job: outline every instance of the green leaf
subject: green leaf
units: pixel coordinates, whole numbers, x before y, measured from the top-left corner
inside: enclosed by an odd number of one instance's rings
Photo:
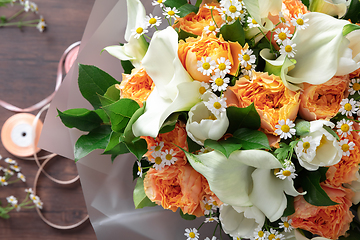
[[[294,197],[292,196],[286,195],[287,201],[287,206],[285,210],[284,209],[283,217],[286,217],[292,215],[294,212],[295,214],[294,201]]]
[[[269,142],[267,137],[265,133],[256,130],[246,129],[248,128],[243,128],[235,131],[235,132],[232,137],[236,138],[236,141],[242,145],[242,149],[246,150],[257,149],[270,149]]]
[[[134,67],[132,63],[130,62],[132,61],[126,60],[128,61],[121,60],[121,64],[123,68],[125,74],[131,74],[131,72]]]
[[[192,12],[197,13],[199,9],[199,8],[193,5],[187,3],[187,4],[182,5],[178,10],[180,11],[179,15],[180,17],[184,17],[190,13]]]
[[[302,187],[306,192],[308,193],[304,195],[304,199],[309,203],[316,206],[328,206],[337,205],[338,203],[332,201],[326,193],[321,187],[320,185],[321,173],[318,171],[306,171],[306,173],[301,175],[296,179],[299,179]]]
[[[146,195],[144,190],[143,179],[144,178],[137,178],[137,182],[133,192],[133,199],[135,207],[135,209],[138,209],[146,207],[156,206],[157,204],[151,201]]]
[[[340,236],[339,240],[358,240],[360,239],[360,235],[359,231],[355,230],[350,230],[346,232],[346,236],[348,237],[342,236]]]
[[[135,113],[133,114],[126,127],[124,131],[124,133],[121,139],[121,141],[128,142],[126,143],[131,143],[135,137],[132,130],[132,126],[139,117],[143,114],[145,110],[146,102],[143,102],[143,106],[141,108],[137,109]]]
[[[100,101],[97,94],[104,95],[109,87],[115,84],[120,83],[107,73],[104,71],[94,66],[89,65],[85,65],[79,64],[79,72],[78,83],[80,91],[84,98],[89,101],[92,106],[97,110],[101,105]]]
[[[184,214],[181,208],[180,211],[180,215],[183,219],[188,220],[195,220],[196,218],[196,216],[188,214]]]
[[[129,151],[133,153],[138,160],[140,160],[143,156],[148,150],[147,145],[147,143],[145,139],[144,139],[139,138],[129,143],[128,142],[124,142],[129,150]]]
[[[360,20],[360,1],[358,0],[351,0],[350,7],[349,5],[348,10],[346,14],[346,15],[342,18],[346,20],[350,19],[352,23],[358,23]]]
[[[331,127],[324,125],[323,124],[323,128],[328,132],[339,141],[340,141],[340,139],[338,135],[336,133]]]
[[[212,139],[206,139],[204,143],[204,146],[209,147],[216,150],[221,152],[223,154],[228,158],[232,152],[233,152],[240,149],[242,146],[242,144],[238,143],[237,139],[232,138],[228,138],[228,139],[220,141],[210,140]]]
[[[277,148],[274,152],[277,158],[281,161],[282,161],[288,158],[289,152],[291,151],[291,147],[285,143],[284,142],[280,142],[280,144],[279,142],[280,148]]]
[[[119,100],[120,98],[120,90],[115,87],[115,85],[113,85],[109,87],[104,95],[104,97],[105,97],[114,101],[114,102]]]
[[[353,24],[348,24],[344,26],[343,29],[343,36],[345,36],[351,32],[355,30],[359,30],[360,28],[360,26]]]
[[[97,94],[97,95],[102,106],[102,107],[107,106],[117,101],[115,101],[107,97]]]
[[[302,120],[298,120],[295,122],[296,126],[295,124],[296,134],[298,136],[302,136],[309,133],[310,131],[310,122],[306,121],[301,119]]]
[[[303,3],[308,9],[310,4],[309,0],[301,0],[302,4]]]
[[[111,131],[111,127],[106,125],[103,125],[91,131],[87,135],[83,135],[79,138],[75,144],[74,152],[75,162],[84,157],[94,150],[99,149],[105,149],[108,144],[110,137]]]
[[[175,29],[178,34],[179,41],[180,39],[184,40],[188,38],[189,37],[197,38],[199,36],[194,34],[193,34],[186,31],[185,30],[176,28],[177,29]]]
[[[236,20],[233,24],[229,25],[226,24],[222,27],[221,28],[219,34],[221,34],[225,41],[237,42],[242,46],[246,45],[245,44],[245,34],[242,26],[239,20]]]
[[[192,153],[197,151],[201,149],[202,147],[202,146],[193,141],[191,138],[187,137],[187,140],[189,152],[193,152]]]
[[[110,136],[110,139],[108,144],[105,149],[103,154],[111,154],[112,156],[112,160],[117,157],[117,156],[122,154],[129,153],[129,151],[125,144],[122,142],[120,142],[120,137],[122,134],[123,133],[112,132]]]
[[[177,9],[180,8],[182,5],[187,4],[188,4],[187,0],[168,0],[164,2],[164,5],[168,7],[173,7],[171,8],[176,7]]]
[[[104,122],[103,121],[96,112],[83,108],[79,108],[75,109],[70,109],[63,112],[57,109],[60,118],[62,122],[66,127],[71,128],[76,128],[82,131],[84,131],[88,132],[100,126],[100,124]]]
[[[97,109],[96,108],[95,113],[99,115],[98,116],[102,119],[103,123],[108,124],[110,124],[110,120],[108,116],[104,110],[102,109]]]
[[[261,122],[260,117],[255,108],[253,102],[252,104],[245,108],[240,108],[232,106],[228,107],[226,110],[227,116],[229,120],[229,126],[227,132],[232,133],[233,133],[238,129],[243,128],[247,128],[256,130],[260,128],[260,126]]]
[[[198,7],[199,7],[202,1],[203,0],[197,0],[195,6]]]
[[[318,170],[320,174],[320,179],[319,181],[320,183],[325,181],[327,179],[326,176],[326,172],[327,172],[329,167],[320,167]]]
[[[132,117],[136,110],[140,108],[137,102],[131,99],[123,98],[112,104],[103,107],[103,108],[110,118],[112,130],[116,132],[123,132],[129,121]]]
[[[161,127],[159,133],[166,133],[172,131],[175,127],[177,121],[180,114],[181,113],[173,113],[167,118]]]
[[[9,215],[5,213],[1,213],[0,216],[0,218],[7,219],[11,218],[10,217]]]

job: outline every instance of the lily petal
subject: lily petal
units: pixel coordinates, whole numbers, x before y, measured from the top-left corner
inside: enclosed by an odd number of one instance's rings
[[[146,12],[145,8],[141,2],[140,0],[127,0],[127,16],[128,14],[127,20],[127,24],[124,38],[128,43],[130,40],[131,34],[132,34],[131,30],[136,28],[137,26],[142,25],[146,16]]]
[[[327,14],[331,16],[338,16],[338,18],[341,18],[346,14],[348,6],[350,5],[350,1],[342,0],[310,0],[310,4],[309,9],[312,12],[319,12]]]

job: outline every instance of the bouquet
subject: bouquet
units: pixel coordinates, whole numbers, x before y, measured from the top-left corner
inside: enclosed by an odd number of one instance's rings
[[[77,108],[57,112],[65,126],[87,132],[76,141],[74,153],[75,160],[81,159],[96,149],[102,149],[115,163],[117,156],[130,152],[137,158],[131,170],[136,181],[133,200],[136,208],[158,205],[175,212],[180,208],[180,215],[186,219],[204,218],[204,223],[217,222],[213,235],[205,238],[217,239],[215,233],[218,228],[234,239],[303,239],[320,236],[326,239],[336,239],[349,236],[355,239],[360,235],[356,212],[359,201],[359,140],[358,127],[360,81],[359,76],[360,59],[359,26],[350,22],[358,22],[360,7],[358,1],[335,3],[327,1],[302,2],[297,0],[256,1],[244,0],[198,1],[194,4],[180,0],[153,1],[153,5],[164,18],[151,14],[147,15],[140,0],[127,0],[128,16],[124,42],[118,45],[104,47],[104,51],[119,59],[124,71],[122,79],[117,80],[101,69],[90,65],[79,65],[78,87],[83,97],[92,105],[93,109]],[[184,239],[200,239],[201,229],[195,226],[184,229]],[[219,231],[220,238],[228,238]]]

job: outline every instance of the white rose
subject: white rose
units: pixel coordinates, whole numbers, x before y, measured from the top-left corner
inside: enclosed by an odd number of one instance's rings
[[[322,120],[318,120],[310,122],[310,131],[308,134],[301,136],[302,138],[300,142],[296,145],[295,151],[299,161],[300,165],[310,171],[316,171],[319,167],[330,166],[337,164],[341,159],[342,155],[342,151],[340,146],[336,138],[323,128],[324,125],[332,128],[336,125],[328,121]]]

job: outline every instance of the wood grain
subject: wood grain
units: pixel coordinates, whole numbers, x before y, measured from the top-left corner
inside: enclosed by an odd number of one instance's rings
[[[81,40],[94,0],[34,0],[39,8],[39,13],[43,15],[48,26],[46,31],[41,33],[34,28],[27,27],[20,30],[15,27],[5,27],[0,29],[0,99],[24,109],[40,101],[52,93],[55,87],[57,64],[64,50],[72,43]],[[54,240],[97,239],[89,220],[81,226],[72,230],[57,230],[45,224],[39,217],[34,209],[23,209],[19,212],[10,212],[11,219],[6,220],[0,219],[0,239],[5,240],[9,239],[14,240],[32,239],[43,240]],[[40,175],[37,193],[44,203],[43,215],[55,224],[64,225],[74,224],[86,216],[87,212],[81,188],[79,181],[69,186],[62,186],[52,182],[43,175]],[[22,168],[21,172],[26,176],[26,183],[19,182],[12,185],[0,188],[0,201],[4,203],[7,196],[13,195],[21,200],[25,197],[24,189],[32,187],[37,168],[35,162],[31,161],[21,160],[7,152],[0,144],[0,153],[3,158],[10,157],[16,160]],[[69,180],[77,175],[77,170],[73,161],[60,157],[56,157],[49,162],[45,169],[54,177],[63,180]],[[0,122],[1,126],[14,113],[0,107]],[[0,15],[10,16],[20,8],[0,8]],[[0,159],[0,165],[5,166],[4,161]],[[40,154],[45,154],[43,150]]]

